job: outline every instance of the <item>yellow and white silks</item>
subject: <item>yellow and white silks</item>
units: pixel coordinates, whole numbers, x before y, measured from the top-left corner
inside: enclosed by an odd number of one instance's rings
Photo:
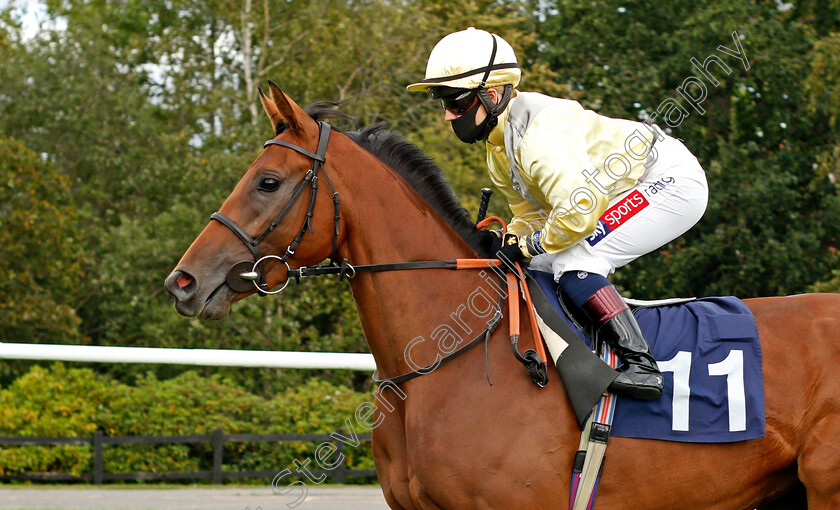
[[[681,142],[644,123],[607,117],[585,109],[576,101],[554,98],[533,92],[518,92],[499,119],[499,123],[489,135],[487,145],[487,162],[491,181],[507,198],[513,217],[507,228],[521,237],[531,237],[535,246],[546,254],[534,256],[531,268],[553,272],[557,278],[565,271],[588,271],[606,276],[617,268],[671,241],[695,225],[706,209],[708,190],[704,172],[696,159]]]

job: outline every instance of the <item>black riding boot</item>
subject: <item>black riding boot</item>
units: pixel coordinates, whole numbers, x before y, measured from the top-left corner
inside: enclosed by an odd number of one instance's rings
[[[583,304],[583,310],[598,328],[600,337],[604,339],[623,362],[618,369],[619,375],[609,387],[609,391],[618,395],[640,400],[654,400],[660,397],[663,391],[664,379],[652,356],[647,342],[633,314],[614,287],[610,285],[599,290]]]

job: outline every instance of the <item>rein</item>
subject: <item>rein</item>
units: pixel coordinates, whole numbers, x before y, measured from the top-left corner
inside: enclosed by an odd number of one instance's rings
[[[509,312],[509,336],[511,349],[515,357],[529,373],[533,383],[539,387],[545,387],[548,382],[548,374],[545,360],[547,359],[529,290],[522,270],[518,263],[514,263],[515,272],[507,272],[505,277]],[[428,374],[440,366],[450,362],[484,340],[485,346],[485,364],[488,383],[492,385],[489,370],[488,340],[501,321],[504,295],[500,289],[496,312],[485,329],[461,348],[426,366],[397,376],[383,379],[378,378],[378,372],[374,373],[373,380],[378,384],[387,383],[398,384],[417,377]],[[518,343],[520,339],[519,297],[521,293],[527,304],[534,339],[535,349],[527,349],[523,354],[519,350]],[[437,261],[449,263],[453,262],[462,263],[462,267],[444,267],[448,269],[462,269],[497,268],[507,263],[497,259],[459,259],[452,261]],[[502,221],[497,218],[490,218],[488,220]]]
[[[339,279],[352,278],[363,272],[378,272],[425,269],[470,270],[490,268],[501,273],[503,261],[498,259],[459,259],[387,263],[352,266],[345,258],[337,263],[337,246],[340,233],[340,202],[338,192],[330,180],[324,166],[331,129],[330,125],[319,121],[319,142],[315,153],[286,141],[273,139],[265,142],[264,148],[273,145],[288,148],[312,159],[312,165],[295,188],[288,202],[264,231],[253,238],[237,223],[220,212],[215,212],[209,217],[227,227],[244,243],[253,256],[253,261],[245,260],[232,265],[226,277],[226,282],[235,292],[247,292],[254,286],[261,297],[282,292],[293,277],[298,284],[301,278],[331,274],[339,275]],[[515,356],[527,369],[533,382],[543,388],[548,382],[545,351],[524,274],[518,263],[511,265],[508,260],[505,278],[508,294],[511,348]],[[303,266],[292,270],[287,261],[295,252],[307,231],[313,234],[312,221],[317,196],[319,172],[323,174],[333,194],[334,212],[334,224],[330,262],[326,265]],[[308,209],[298,233],[282,255],[261,255],[259,245],[280,223],[303,194],[308,185],[310,189]],[[501,322],[504,293],[500,287],[497,312],[482,332],[462,347],[428,366],[392,378],[380,379],[374,374],[374,382],[397,384],[431,372],[439,366],[451,361],[484,340],[488,382],[492,385],[490,378],[487,345],[490,337]],[[517,297],[521,292],[528,305],[536,350],[529,349],[521,354],[519,350],[519,302]],[[263,261],[273,258],[284,264],[287,270],[287,280],[279,290],[269,291],[266,281],[266,274],[262,266]],[[479,228],[485,227],[494,221],[504,224],[500,218],[492,217],[478,223]]]

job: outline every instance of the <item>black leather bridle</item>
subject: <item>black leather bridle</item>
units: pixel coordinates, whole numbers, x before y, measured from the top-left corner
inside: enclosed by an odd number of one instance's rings
[[[256,237],[252,237],[238,224],[218,211],[211,214],[211,219],[219,222],[232,231],[248,248],[253,256],[253,261],[247,260],[235,263],[226,276],[226,284],[236,292],[249,292],[254,286],[260,296],[278,293],[285,289],[291,279],[330,274],[338,274],[341,280],[346,277],[351,278],[362,272],[380,272],[422,269],[480,269],[479,266],[462,267],[459,259],[369,264],[352,267],[345,258],[338,262],[337,249],[340,231],[340,203],[338,193],[328,176],[324,167],[326,151],[331,131],[330,125],[319,121],[319,140],[315,154],[287,141],[273,139],[266,141],[264,146],[277,145],[291,149],[313,160],[312,165],[295,188],[288,202],[264,231]],[[288,260],[295,252],[307,231],[314,233],[311,224],[317,197],[318,173],[322,173],[333,193],[334,213],[334,228],[329,265],[304,266],[296,269],[289,268]],[[282,255],[262,255],[258,246],[279,224],[302,195],[308,185],[310,189],[310,199],[306,215],[296,237]],[[431,372],[440,364],[450,362],[484,340],[485,346],[485,359],[488,381],[490,382],[487,342],[502,320],[502,302],[505,296],[500,291],[498,309],[483,331],[463,346],[429,366],[387,379],[379,379],[375,373],[374,380],[379,383],[389,382],[397,384]],[[524,355],[520,354],[517,345],[519,338],[518,334],[511,336],[511,347],[515,356],[527,368],[533,382],[543,388],[548,380],[545,362],[540,359],[533,350],[528,350]],[[287,281],[280,290],[270,291],[266,283],[266,276],[262,266],[263,261],[272,257],[287,266]],[[519,274],[524,282],[524,277],[519,269]]]
[[[253,261],[247,260],[236,263],[229,271],[226,277],[226,282],[231,289],[237,292],[248,292],[255,286],[259,295],[276,294],[284,290],[289,280],[329,274],[338,275],[340,279],[351,278],[362,272],[379,272],[418,269],[457,269],[457,260],[418,261],[374,264],[353,266],[345,259],[338,260],[337,247],[340,231],[340,203],[338,193],[328,176],[324,167],[326,149],[330,136],[331,128],[329,124],[319,122],[320,133],[317,152],[313,153],[289,142],[274,139],[266,141],[264,146],[277,145],[291,149],[312,159],[312,165],[294,190],[289,201],[264,231],[256,237],[251,237],[240,225],[218,211],[211,214],[211,220],[216,220],[228,228],[246,245],[253,255]],[[295,252],[307,230],[313,232],[311,224],[317,195],[319,171],[322,173],[333,193],[334,213],[334,230],[329,264],[323,265],[304,266],[296,269],[291,269],[287,261]],[[297,235],[282,255],[262,255],[258,245],[283,219],[302,195],[307,185],[310,186],[310,200],[307,212]],[[261,266],[265,259],[275,259],[286,265],[288,280],[279,290],[269,291],[266,282],[265,272]]]
[[[254,257],[253,261],[244,260],[234,265],[227,274],[226,282],[231,289],[237,292],[248,292],[254,285],[260,295],[280,293],[286,285],[275,291],[269,291],[266,282],[266,276],[262,266],[264,260],[273,258],[286,265],[288,271],[291,272],[288,261],[300,244],[307,230],[313,232],[311,223],[316,203],[318,187],[318,173],[322,173],[333,193],[334,213],[334,229],[330,259],[334,264],[337,251],[337,246],[340,230],[340,203],[337,190],[330,180],[324,167],[326,151],[331,131],[330,124],[319,122],[319,139],[317,148],[315,153],[286,141],[273,139],[266,141],[263,148],[274,145],[291,149],[313,160],[312,165],[293,191],[292,195],[288,202],[264,231],[256,237],[252,237],[236,222],[219,212],[214,212],[209,219],[219,222],[231,230],[248,248]],[[307,212],[298,233],[291,244],[286,249],[282,256],[261,254],[259,245],[278,225],[301,197],[308,185],[310,190],[310,199]]]

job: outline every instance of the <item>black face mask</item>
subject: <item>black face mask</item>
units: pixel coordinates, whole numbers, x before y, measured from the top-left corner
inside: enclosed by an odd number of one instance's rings
[[[466,112],[451,122],[453,130],[458,138],[464,143],[473,144],[480,140],[486,139],[495,126],[498,124],[498,116],[506,107],[512,95],[512,85],[506,85],[503,96],[498,105],[493,103],[486,89],[480,87],[477,93],[479,101],[472,109]],[[476,125],[475,119],[480,105],[482,105],[487,113],[486,117],[480,124]]]

